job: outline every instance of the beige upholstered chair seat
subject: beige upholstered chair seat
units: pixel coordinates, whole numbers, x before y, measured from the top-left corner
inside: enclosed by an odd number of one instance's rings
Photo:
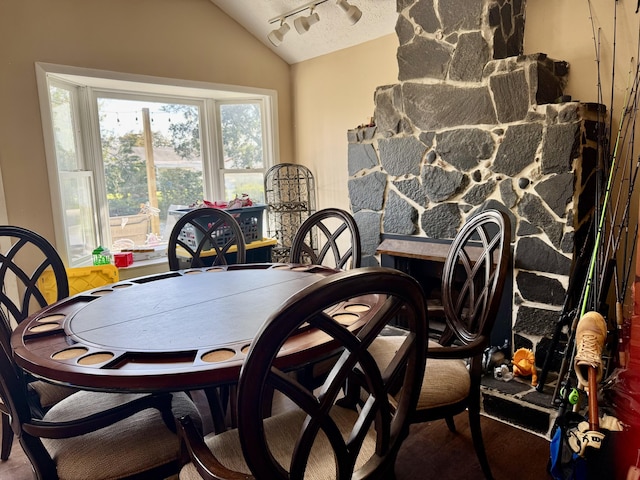
[[[179,437],[168,429],[157,409],[149,408],[135,414],[128,418],[96,431],[76,437],[61,439],[42,439],[42,442],[56,463],[58,475],[61,480],[100,480],[113,479],[140,473],[179,458],[180,446]],[[142,396],[143,394],[98,393],[81,391],[57,403],[45,415],[44,420],[55,422],[67,421],[102,412],[108,409]],[[173,393],[172,410],[175,417],[190,415],[196,423],[200,423],[200,415],[185,393]]]
[[[465,361],[460,359],[427,359],[421,391],[416,410],[430,409],[459,402],[468,396],[470,388],[470,379]],[[381,336],[372,343],[370,351],[379,365],[387,365],[405,338],[401,336]],[[429,350],[438,348],[439,344],[431,339],[428,346]]]
[[[59,385],[53,384],[39,380],[28,383],[28,388],[34,391],[38,398],[40,405],[45,409],[49,408],[62,400],[77,391],[76,389]]]
[[[265,423],[265,434],[273,455],[287,469],[295,442],[300,432],[300,427],[305,417],[304,413],[299,410],[292,410],[268,419]],[[251,475],[250,471],[244,459],[237,428],[218,435],[208,435],[204,441],[222,465],[229,469]],[[309,480],[335,480],[335,465],[326,459],[332,457],[333,451],[325,436],[319,436],[313,447],[305,478]],[[345,439],[353,426],[358,414],[354,411],[334,405],[331,416],[343,433]],[[365,440],[356,464],[356,468],[360,467],[374,454],[376,442],[374,431],[370,431]],[[202,479],[192,462],[182,468],[179,476],[180,480],[198,480]]]

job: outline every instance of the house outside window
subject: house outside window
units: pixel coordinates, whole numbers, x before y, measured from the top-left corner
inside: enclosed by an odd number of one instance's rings
[[[113,250],[165,244],[179,209],[204,201],[221,202],[244,196],[256,203],[264,203],[264,174],[273,163],[277,149],[275,91],[242,88],[126,75],[45,64],[36,64],[58,249],[70,267],[90,264],[92,251],[99,245]]]

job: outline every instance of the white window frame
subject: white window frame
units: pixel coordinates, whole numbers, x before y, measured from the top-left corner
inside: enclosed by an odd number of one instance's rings
[[[101,242],[109,244],[109,215],[106,197],[100,142],[99,121],[95,96],[105,94],[119,96],[135,95],[139,99],[145,95],[169,97],[187,103],[201,103],[201,144],[203,163],[204,198],[215,199],[217,192],[224,192],[224,174],[239,170],[225,170],[222,158],[221,132],[217,119],[219,103],[260,102],[262,110],[264,169],[258,170],[265,172],[279,159],[277,100],[277,90],[254,88],[123,73],[37,62],[35,66],[39,96],[54,223],[56,247],[64,261],[69,265],[69,255],[65,220],[62,208],[58,163],[56,157],[52,118],[49,97],[49,83],[57,81],[78,86],[78,99],[81,106],[76,114],[79,121],[78,143],[80,143],[82,170],[92,172],[94,180],[93,190],[96,209],[96,226]],[[251,172],[256,170],[241,170]]]

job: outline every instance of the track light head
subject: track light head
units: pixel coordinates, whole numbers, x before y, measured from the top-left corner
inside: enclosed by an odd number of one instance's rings
[[[362,15],[361,10],[357,7],[349,4],[347,0],[336,0],[336,4],[344,11],[348,19],[352,25],[358,22]]]
[[[313,0],[309,2],[269,20],[270,24],[280,23],[280,27],[270,32],[267,37],[272,44],[277,47],[281,44],[286,34],[291,28],[285,21],[287,18],[301,14],[308,9],[310,10],[309,16],[303,16],[297,17],[294,21],[294,25],[299,34],[304,34],[316,23],[320,20],[319,15],[313,11],[320,5],[330,0]],[[362,15],[361,10],[357,7],[349,4],[347,0],[336,0],[336,4],[343,10],[352,25],[358,22]]]
[[[299,34],[303,34],[307,32],[311,27],[313,25],[318,22],[320,18],[318,14],[312,11],[310,15],[306,17],[299,17],[294,20],[294,25],[296,29]]]
[[[290,30],[290,26],[282,20],[280,27],[270,32],[267,37],[272,44],[277,47],[281,44],[286,33]]]

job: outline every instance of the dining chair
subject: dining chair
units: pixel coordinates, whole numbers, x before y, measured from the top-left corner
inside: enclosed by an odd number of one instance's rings
[[[69,296],[69,284],[64,264],[54,247],[42,236],[30,230],[18,226],[0,225],[0,309],[11,323],[17,324],[23,321],[32,313],[49,304],[49,300],[56,301]],[[74,392],[71,388],[53,385],[33,379],[28,379],[29,405],[41,415],[52,405]],[[13,441],[13,435],[7,415],[0,415],[2,439],[0,450],[0,459],[5,460],[9,457]],[[47,293],[42,290],[40,280],[46,276],[49,280]]]
[[[9,343],[11,332],[8,318],[0,310],[0,409],[10,420],[10,426],[31,464],[36,478],[40,480],[86,480],[166,478],[177,473],[181,466],[180,442],[176,432],[176,417],[193,416],[196,428],[201,428],[201,417],[196,407],[185,393],[145,394],[77,391],[56,403],[41,417],[31,411],[25,387],[25,375],[14,361]]]
[[[296,233],[292,242],[290,254],[290,262],[294,263],[322,265],[340,269],[359,268],[361,263],[361,244],[358,226],[351,214],[343,210],[335,208],[328,208],[317,211],[307,218]]]
[[[179,428],[191,460],[180,472],[180,479],[303,479],[392,478],[395,459],[402,442],[408,434],[408,416],[415,408],[423,373],[427,321],[422,289],[416,280],[396,270],[377,267],[368,267],[333,274],[304,289],[285,302],[263,325],[252,343],[241,371],[238,390],[238,428],[216,435],[199,436],[188,417],[180,419]],[[305,388],[281,363],[279,354],[298,341],[309,346],[294,359],[301,364],[323,357],[324,348],[341,348],[342,353],[323,384],[316,390]],[[386,365],[376,363],[370,352],[371,343],[400,312],[408,319],[408,333],[397,351]],[[360,386],[359,396],[344,397],[344,383]],[[312,345],[314,338],[326,339],[329,343],[322,347]]]
[[[444,418],[450,430],[455,433],[454,416],[468,409],[470,429],[475,450],[485,477],[491,480],[492,474],[483,443],[480,421],[480,384],[482,373],[482,356],[490,341],[490,334],[495,322],[511,258],[510,252],[511,230],[509,217],[501,211],[490,209],[477,214],[465,223],[453,241],[443,268],[442,285],[442,306],[444,310],[446,326],[439,342],[430,339],[424,377],[417,407],[410,415],[410,423],[420,423]],[[386,362],[403,342],[402,335],[379,337],[371,347],[377,361]]]
[[[244,235],[238,223],[231,214],[216,208],[197,208],[185,214],[178,219],[173,227],[169,238],[167,250],[168,254],[169,268],[173,271],[182,269],[216,265],[226,265],[230,263],[246,263],[246,248]],[[235,261],[229,261],[229,256],[235,256]]]
[[[167,247],[169,268],[173,271],[189,268],[234,264],[241,264],[246,262],[246,249],[245,238],[240,226],[233,216],[221,209],[204,207],[194,209],[180,217],[172,228]],[[219,432],[227,429],[227,419],[230,399],[234,394],[236,385],[232,385],[204,389],[210,408],[215,431]],[[230,414],[232,418],[231,422],[233,426],[235,416]]]

